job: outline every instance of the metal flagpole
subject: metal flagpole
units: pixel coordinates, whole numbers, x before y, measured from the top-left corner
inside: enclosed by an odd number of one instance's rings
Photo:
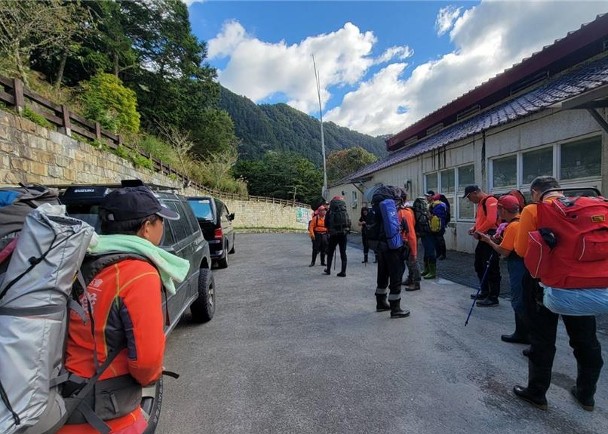
[[[315,58],[313,53],[312,57],[314,70],[316,81],[318,98],[319,108],[320,125],[321,131],[321,142],[323,165],[323,174],[324,178],[322,190],[321,194],[324,199],[327,200],[327,193],[328,195],[327,186],[326,156],[325,152],[324,135],[322,115],[322,111],[320,89],[321,91],[319,76],[316,66]]]

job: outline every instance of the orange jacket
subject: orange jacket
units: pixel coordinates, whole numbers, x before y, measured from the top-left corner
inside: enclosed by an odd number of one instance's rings
[[[407,224],[409,230],[407,233],[403,232],[401,234],[403,241],[407,243],[410,249],[410,255],[417,256],[417,239],[415,231],[415,222],[414,211],[410,208],[400,208],[398,211],[398,215],[400,220],[404,220]]]
[[[65,366],[68,371],[85,378],[93,377],[95,369],[93,351],[96,351],[99,365],[103,363],[110,351],[126,342],[126,348],[122,349],[101,376],[101,380],[129,374],[143,386],[151,384],[160,378],[162,371],[165,342],[160,277],[157,270],[147,262],[135,259],[126,259],[102,269],[89,284],[87,288],[94,320],[95,340],[92,336],[90,322],[84,323],[77,313],[71,311],[70,314]],[[139,408],[129,414],[106,422],[112,428],[112,433],[133,434],[141,433],[146,424]],[[59,434],[92,434],[98,431],[87,424],[67,425],[60,429]],[[81,302],[88,317],[88,311],[84,297]]]
[[[497,205],[498,201],[495,197],[487,196],[477,204],[477,211],[475,221],[473,228],[476,232],[487,233],[489,230],[497,228],[496,222],[498,217],[497,212]]]
[[[315,237],[315,233],[327,233],[327,229],[325,226],[325,216],[315,215],[317,216],[313,216],[311,223],[309,226],[309,234],[312,239],[316,238]]]

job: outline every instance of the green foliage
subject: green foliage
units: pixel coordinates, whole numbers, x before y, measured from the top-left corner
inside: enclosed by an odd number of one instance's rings
[[[261,160],[250,161],[244,160],[240,161],[235,165],[234,172],[235,177],[241,177],[246,181],[251,195],[268,196],[290,200],[296,199],[296,201],[310,204],[318,202],[320,198],[323,181],[322,171],[315,167],[313,163],[300,155],[293,153],[285,153],[268,151]]]
[[[54,129],[54,125],[50,122],[43,116],[35,112],[28,107],[24,107],[22,112],[22,116],[43,127],[50,129]]]
[[[327,157],[326,164],[327,170],[328,182],[335,182],[365,166],[376,161],[377,157],[360,147],[355,147],[347,149],[332,152]]]
[[[259,106],[248,99],[237,95],[222,87],[219,106],[229,113],[234,123],[235,133],[239,140],[239,153],[242,158],[253,160],[260,159],[269,150],[298,153],[317,165],[322,166],[321,134],[319,121],[306,114],[292,108],[286,104],[264,105]],[[333,151],[358,146],[375,155],[381,157],[387,155],[385,141],[379,137],[373,137],[356,132],[329,122],[324,122],[324,139],[326,150],[326,155]]]
[[[81,99],[84,110],[84,114],[87,118],[99,122],[103,127],[116,133],[120,131],[124,131],[136,133],[139,129],[140,121],[140,116],[137,110],[137,101],[135,93],[131,90],[123,86],[121,80],[110,74],[101,73],[91,78],[91,80],[82,84],[83,92]]]

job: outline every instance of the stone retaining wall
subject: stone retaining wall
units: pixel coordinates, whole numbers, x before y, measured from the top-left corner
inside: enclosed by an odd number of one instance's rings
[[[62,185],[74,183],[90,184],[101,183],[117,183],[122,179],[140,179],[145,182],[173,187],[185,195],[207,195],[191,187],[183,188],[181,183],[161,173],[142,168],[136,168],[129,162],[111,153],[103,151],[87,143],[79,141],[59,132],[49,130],[34,123],[27,119],[0,110],[0,185],[14,185],[20,182],[50,185]],[[235,213],[234,227],[252,230],[284,230],[306,230],[311,210],[293,206],[266,202],[225,199],[224,201],[231,212]]]

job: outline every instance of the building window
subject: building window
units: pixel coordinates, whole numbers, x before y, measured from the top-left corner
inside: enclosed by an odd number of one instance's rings
[[[357,208],[358,204],[358,202],[357,191],[353,191],[351,192],[352,202],[352,208]]]
[[[517,184],[517,156],[515,155],[492,160],[492,188],[511,187],[515,187]]]
[[[466,198],[463,199],[461,194],[458,198],[459,203],[458,214],[458,220],[470,220],[474,219],[474,213],[475,205],[470,201]]]
[[[446,195],[455,193],[455,172],[453,168],[449,170],[445,170],[440,172],[440,183],[441,187],[440,192]]]
[[[458,192],[464,192],[466,186],[475,184],[474,168],[473,164],[465,166],[458,167]]]
[[[522,184],[529,184],[538,176],[553,176],[553,146],[533,151],[522,153]]]
[[[429,190],[434,190],[432,191],[438,192],[438,176],[437,172],[433,173],[432,173],[425,175],[425,180],[426,188],[425,192]]]
[[[594,137],[589,139],[561,145],[560,150],[560,180],[566,180],[596,176],[601,176],[601,137]]]

